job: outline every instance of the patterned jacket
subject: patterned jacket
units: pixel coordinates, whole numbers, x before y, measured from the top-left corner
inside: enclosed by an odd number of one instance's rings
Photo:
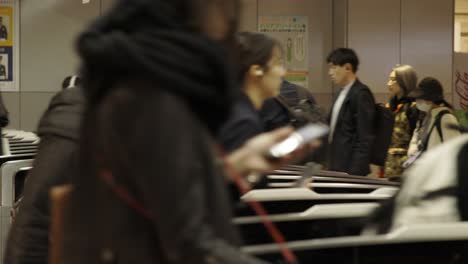
[[[421,112],[416,108],[416,104],[413,100],[404,97],[399,100],[394,97],[386,106],[395,113],[395,122],[392,137],[392,141],[390,145],[384,170],[384,176],[390,178],[400,177],[404,169],[403,170],[402,164],[406,161],[408,148],[415,128]]]

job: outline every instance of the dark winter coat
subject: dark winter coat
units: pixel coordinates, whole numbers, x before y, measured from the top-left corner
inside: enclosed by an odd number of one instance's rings
[[[48,263],[50,217],[49,192],[52,187],[70,182],[77,158],[78,139],[80,122],[84,101],[81,88],[71,88],[59,92],[52,100],[47,110],[39,123],[38,134],[41,138],[39,150],[34,162],[34,167],[29,173],[25,184],[24,195],[19,212],[12,226],[5,251],[4,263],[13,264],[44,264]]]

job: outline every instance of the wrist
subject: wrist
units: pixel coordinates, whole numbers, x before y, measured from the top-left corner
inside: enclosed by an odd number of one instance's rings
[[[247,175],[247,170],[245,166],[244,167],[245,163],[246,156],[248,152],[244,147],[242,147],[232,152],[227,156],[226,161],[227,162],[229,167],[236,173],[240,174],[241,176],[245,176],[246,173]]]

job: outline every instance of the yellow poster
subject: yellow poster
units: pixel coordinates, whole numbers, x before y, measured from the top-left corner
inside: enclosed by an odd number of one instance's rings
[[[18,18],[16,17],[18,10],[18,0],[0,0],[0,91],[18,91],[19,89],[18,75],[19,69],[19,43],[17,38],[18,34]]]
[[[13,46],[14,30],[13,9],[13,7],[0,5],[0,46],[6,46],[11,47]]]

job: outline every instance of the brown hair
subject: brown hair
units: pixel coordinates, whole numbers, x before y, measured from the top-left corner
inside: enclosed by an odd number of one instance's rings
[[[398,84],[403,90],[404,92],[404,96],[406,96],[412,91],[416,88],[418,79],[416,72],[412,66],[408,65],[399,65],[393,69],[395,73],[395,77]]]

